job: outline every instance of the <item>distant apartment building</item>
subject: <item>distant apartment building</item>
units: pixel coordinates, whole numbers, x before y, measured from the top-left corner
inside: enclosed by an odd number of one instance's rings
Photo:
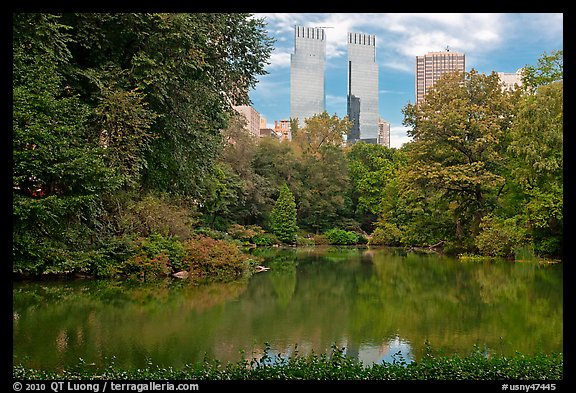
[[[378,103],[378,66],[376,62],[376,36],[359,33],[348,33],[348,78],[347,111],[348,117],[352,122],[352,128],[347,137],[348,143],[353,143],[360,140],[375,143],[378,137],[379,110]]]
[[[244,116],[246,120],[246,124],[245,128],[249,131],[252,136],[259,137],[260,133],[260,115],[252,106],[246,105],[242,105],[240,106],[235,106],[233,107],[236,111]]]
[[[378,131],[377,144],[390,148],[390,123],[382,119],[379,119],[378,126]]]
[[[271,128],[265,127],[264,128],[260,128],[260,138],[265,137],[273,137],[279,139],[281,139],[281,135],[277,134],[275,130]]]
[[[427,93],[431,90],[440,77],[444,74],[457,71],[463,73],[465,72],[465,55],[461,53],[451,52],[448,50],[441,52],[430,52],[421,56],[416,56],[416,105],[423,102]]]
[[[281,120],[280,122],[276,121],[274,123],[274,130],[278,136],[279,135],[280,135],[282,140],[291,140],[292,138],[290,126],[290,121],[288,120]]]
[[[298,118],[299,126],[303,128],[305,119],[321,113],[325,111],[325,74],[326,40],[325,31],[321,28],[295,26],[294,52],[291,56],[290,75],[290,117],[294,119]]]
[[[522,67],[514,73],[498,72],[497,74],[501,82],[502,86],[502,90],[513,90],[518,86],[522,86]]]

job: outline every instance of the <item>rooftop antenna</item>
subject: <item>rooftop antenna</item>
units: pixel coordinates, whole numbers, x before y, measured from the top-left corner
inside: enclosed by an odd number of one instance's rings
[[[446,51],[449,52],[450,50],[449,51],[449,47],[447,44],[446,49]]]

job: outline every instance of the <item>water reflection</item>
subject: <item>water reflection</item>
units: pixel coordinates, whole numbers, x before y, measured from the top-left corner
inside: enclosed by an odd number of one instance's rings
[[[562,351],[562,266],[541,266],[536,263],[463,263],[452,258],[404,252],[392,249],[325,248],[258,251],[266,257],[264,264],[271,269],[255,275],[250,279],[229,283],[193,284],[185,281],[173,280],[148,284],[98,281],[15,283],[13,291],[13,358],[32,367],[55,369],[77,364],[79,358],[100,366],[113,357],[119,367],[142,367],[149,359],[161,365],[178,367],[210,357],[226,362],[263,357],[268,342],[271,356],[330,354],[333,346],[344,347],[346,355],[368,364],[403,360],[407,363],[420,359],[425,350],[425,343],[446,354],[466,354],[476,345],[504,354]]]
[[[410,365],[414,360],[410,343],[406,340],[401,339],[401,338],[397,336],[378,345],[365,344],[360,346],[358,355],[358,359],[367,365],[373,364],[388,363],[398,363],[403,362]]]
[[[337,349],[343,349],[343,353],[346,357],[360,361],[366,365],[386,363],[393,363],[398,364],[402,363],[406,365],[414,362],[410,343],[406,340],[402,339],[398,336],[396,336],[379,344],[365,343],[358,345],[345,339],[333,344]],[[287,346],[276,343],[272,346],[268,347],[261,345],[254,346],[251,350],[244,353],[243,359],[249,362],[255,360],[260,364],[269,365],[284,361],[293,356],[324,355],[328,357],[333,353],[327,347],[324,351],[318,352],[310,341],[304,341],[297,345]],[[233,343],[220,343],[219,347],[228,350],[235,348]],[[228,351],[217,351],[222,355]]]

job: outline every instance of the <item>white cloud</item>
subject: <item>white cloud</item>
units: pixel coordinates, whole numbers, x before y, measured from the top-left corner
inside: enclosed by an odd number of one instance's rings
[[[391,125],[390,136],[390,147],[399,148],[405,143],[412,141],[412,138],[407,135],[408,128],[404,126],[399,126]]]
[[[276,48],[271,59],[271,68],[289,67],[290,61],[289,55],[293,52],[293,40],[291,36],[295,25],[326,27],[325,31],[327,36],[326,55],[328,60],[347,56],[347,32],[376,34],[378,62],[384,67],[413,73],[415,57],[431,51],[442,51],[448,46],[451,50],[461,52],[486,52],[497,48],[500,43],[507,20],[507,14],[497,14],[481,13],[477,14],[447,13],[393,13],[389,14],[375,13],[333,13],[323,14],[301,13],[273,13],[269,14],[256,14],[256,16],[265,18],[271,35],[277,38]],[[533,23],[544,23],[540,20],[532,20]]]
[[[340,113],[341,117],[346,114],[347,100],[346,95],[332,95],[326,94],[326,110],[330,116],[336,113]]]
[[[280,68],[290,68],[290,59],[291,51],[285,48],[275,48],[271,54],[270,59],[270,63],[267,68],[267,70],[275,69]]]

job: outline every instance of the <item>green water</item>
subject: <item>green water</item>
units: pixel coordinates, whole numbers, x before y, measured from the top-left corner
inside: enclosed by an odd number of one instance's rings
[[[433,350],[446,354],[468,354],[475,345],[497,354],[563,352],[563,292],[562,265],[542,265],[535,262],[463,262],[434,254],[407,253],[397,249],[380,249],[323,247],[314,249],[265,250],[262,255],[269,270],[237,282],[196,284],[176,279],[150,283],[95,280],[15,282],[13,286],[13,360],[33,368],[57,370],[77,365],[80,360],[98,367],[113,361],[119,367],[142,367],[149,361],[164,366],[180,367],[209,357],[225,362],[261,356],[267,343],[273,354],[329,354],[333,345],[346,348],[346,354],[368,364],[402,358],[408,362],[420,359],[428,343]]]

